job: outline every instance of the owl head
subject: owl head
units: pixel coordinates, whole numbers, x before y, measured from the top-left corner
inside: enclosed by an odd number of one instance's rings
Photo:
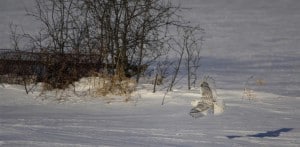
[[[205,87],[209,87],[209,84],[208,83],[204,81],[205,82],[202,82],[200,86],[201,88]]]

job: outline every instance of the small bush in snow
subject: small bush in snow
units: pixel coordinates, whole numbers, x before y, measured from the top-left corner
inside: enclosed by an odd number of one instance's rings
[[[113,77],[107,76],[109,77],[102,77],[102,79],[103,83],[98,85],[99,86],[95,87],[97,90],[97,94],[99,94],[101,96],[105,96],[109,94],[116,95],[123,95],[127,96],[131,94],[134,91],[136,86],[136,82],[133,80],[129,78],[127,78],[121,79],[121,80],[114,76]]]
[[[136,87],[136,81],[130,78],[123,78],[121,79],[116,76],[111,76],[106,74],[94,73],[89,77],[85,78],[83,78],[74,84],[76,93],[80,92],[82,93],[84,92],[93,97],[117,96],[125,97],[124,101],[129,101],[132,93],[135,91]]]
[[[256,94],[255,91],[247,88],[244,88],[243,97],[242,96],[243,100],[245,98],[249,100],[252,100],[256,98]]]
[[[266,81],[262,78],[259,78],[254,76],[250,76],[247,80],[245,84],[245,85],[242,98],[244,99],[245,98],[249,100],[252,100],[257,98],[257,93],[255,92],[261,90],[261,86],[265,86],[266,85]]]

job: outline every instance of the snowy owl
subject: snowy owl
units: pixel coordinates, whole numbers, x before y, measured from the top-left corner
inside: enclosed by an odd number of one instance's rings
[[[208,83],[206,82],[202,82],[200,86],[201,88],[202,99],[213,102],[215,101],[213,97],[213,94],[211,89]]]
[[[190,115],[195,118],[201,117],[207,115],[208,112],[210,112],[217,115],[223,113],[224,109],[224,104],[221,100],[221,102],[217,102],[213,95],[212,91],[208,83],[206,82],[202,82],[200,86],[201,88],[201,92],[202,96],[201,99],[192,101],[191,104],[193,107],[190,111]]]

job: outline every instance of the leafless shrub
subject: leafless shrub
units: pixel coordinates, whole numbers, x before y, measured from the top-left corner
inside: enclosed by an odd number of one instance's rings
[[[266,81],[263,79],[256,79],[256,85],[261,86],[262,86],[266,85]]]
[[[101,77],[103,83],[98,85],[99,86],[94,88],[96,88],[96,94],[100,96],[115,95],[121,96],[125,96],[125,97],[124,101],[128,101],[131,99],[131,95],[135,90],[137,85],[135,80],[128,78],[120,80],[119,81],[118,77],[113,77],[109,76],[107,77]]]
[[[16,28],[12,25],[12,40],[15,50],[20,50],[24,48],[30,50],[28,65],[36,69],[41,68],[38,73],[29,70],[27,75],[28,68],[23,69],[26,73],[24,79],[28,75],[37,75],[37,81],[45,83],[44,90],[59,89],[66,89],[76,81],[83,77],[88,77],[87,73],[91,71],[99,72],[101,69],[106,71],[102,85],[97,89],[100,95],[116,94],[123,95],[127,95],[133,92],[135,87],[130,78],[134,78],[138,81],[150,64],[163,55],[171,48],[178,54],[175,64],[171,64],[174,72],[168,90],[172,90],[173,86],[176,84],[178,73],[184,60],[184,56],[188,51],[190,56],[195,53],[200,53],[189,49],[195,49],[196,39],[190,39],[193,31],[186,31],[186,36],[183,43],[175,37],[170,30],[176,28],[184,28],[187,30],[197,30],[198,28],[189,27],[190,23],[183,20],[178,13],[181,7],[172,5],[171,1],[157,0],[134,1],[122,0],[113,0],[109,1],[105,0],[35,0],[35,9],[28,11],[28,15],[39,21],[41,29],[35,34],[26,33],[22,30],[22,34],[17,36]],[[163,83],[163,79],[167,68],[160,70],[156,77],[155,85]],[[189,65],[189,89],[190,87],[190,77],[192,72]],[[189,57],[188,64],[196,63]],[[17,60],[22,62],[24,53]],[[25,37],[25,43],[18,43]],[[179,48],[171,45],[177,44]],[[15,68],[21,71],[21,68]]]
[[[201,56],[200,51],[201,53],[203,42],[203,38],[202,34],[204,33],[204,30],[198,26],[190,28],[184,28],[181,30],[182,37],[181,35],[182,44],[181,48],[185,51],[185,63],[187,70],[188,89],[190,90],[193,83],[195,84],[197,81],[198,74],[198,70],[200,66],[200,62]]]
[[[242,99],[254,100],[256,98],[256,94],[254,90],[246,88],[244,88],[243,95]]]
[[[152,84],[157,85],[162,85],[163,84],[163,80],[165,77],[159,74],[156,74],[155,78],[152,82]]]
[[[243,99],[253,100],[257,98],[257,94],[256,90],[259,90],[260,88],[260,86],[262,86],[266,85],[266,81],[264,79],[255,77],[256,76],[251,76],[246,80],[243,93],[242,98]]]
[[[170,68],[172,64],[173,63],[169,61],[168,56],[166,56],[163,60],[158,62],[154,71],[155,76],[154,79],[151,80],[151,84],[153,84],[153,93],[157,92],[156,91],[156,86],[158,85],[162,85],[164,84],[164,80],[168,75],[168,71]]]

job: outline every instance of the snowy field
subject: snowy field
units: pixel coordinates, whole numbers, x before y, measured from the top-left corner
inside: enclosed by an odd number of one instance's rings
[[[300,146],[300,13],[300,2],[295,0],[182,0],[182,7],[191,8],[184,12],[186,17],[194,23],[198,23],[206,30],[201,70],[201,75],[209,75],[215,79],[217,88],[218,98],[226,103],[226,108],[223,114],[216,116],[210,115],[195,119],[188,115],[191,108],[191,101],[200,97],[199,87],[190,91],[186,90],[185,81],[181,81],[174,92],[167,93],[165,106],[161,106],[161,102],[164,95],[164,90],[153,94],[150,85],[140,85],[132,101],[126,103],[122,102],[114,102],[110,103],[106,100],[93,98],[81,99],[74,96],[69,96],[69,101],[59,103],[39,97],[37,93],[26,95],[23,86],[0,84],[0,146],[6,147],[25,146],[31,147],[38,146],[46,147],[61,146],[122,146],[126,147],[153,146],[176,146],[180,147],[217,146],[239,147],[244,146],[288,146],[295,147]],[[34,31],[35,27],[29,18],[23,17],[24,7],[32,8],[32,0],[0,0],[0,48],[9,48],[9,23],[23,24],[25,29]],[[254,90],[253,100],[242,99],[246,81],[251,77],[252,84],[250,88]]]

